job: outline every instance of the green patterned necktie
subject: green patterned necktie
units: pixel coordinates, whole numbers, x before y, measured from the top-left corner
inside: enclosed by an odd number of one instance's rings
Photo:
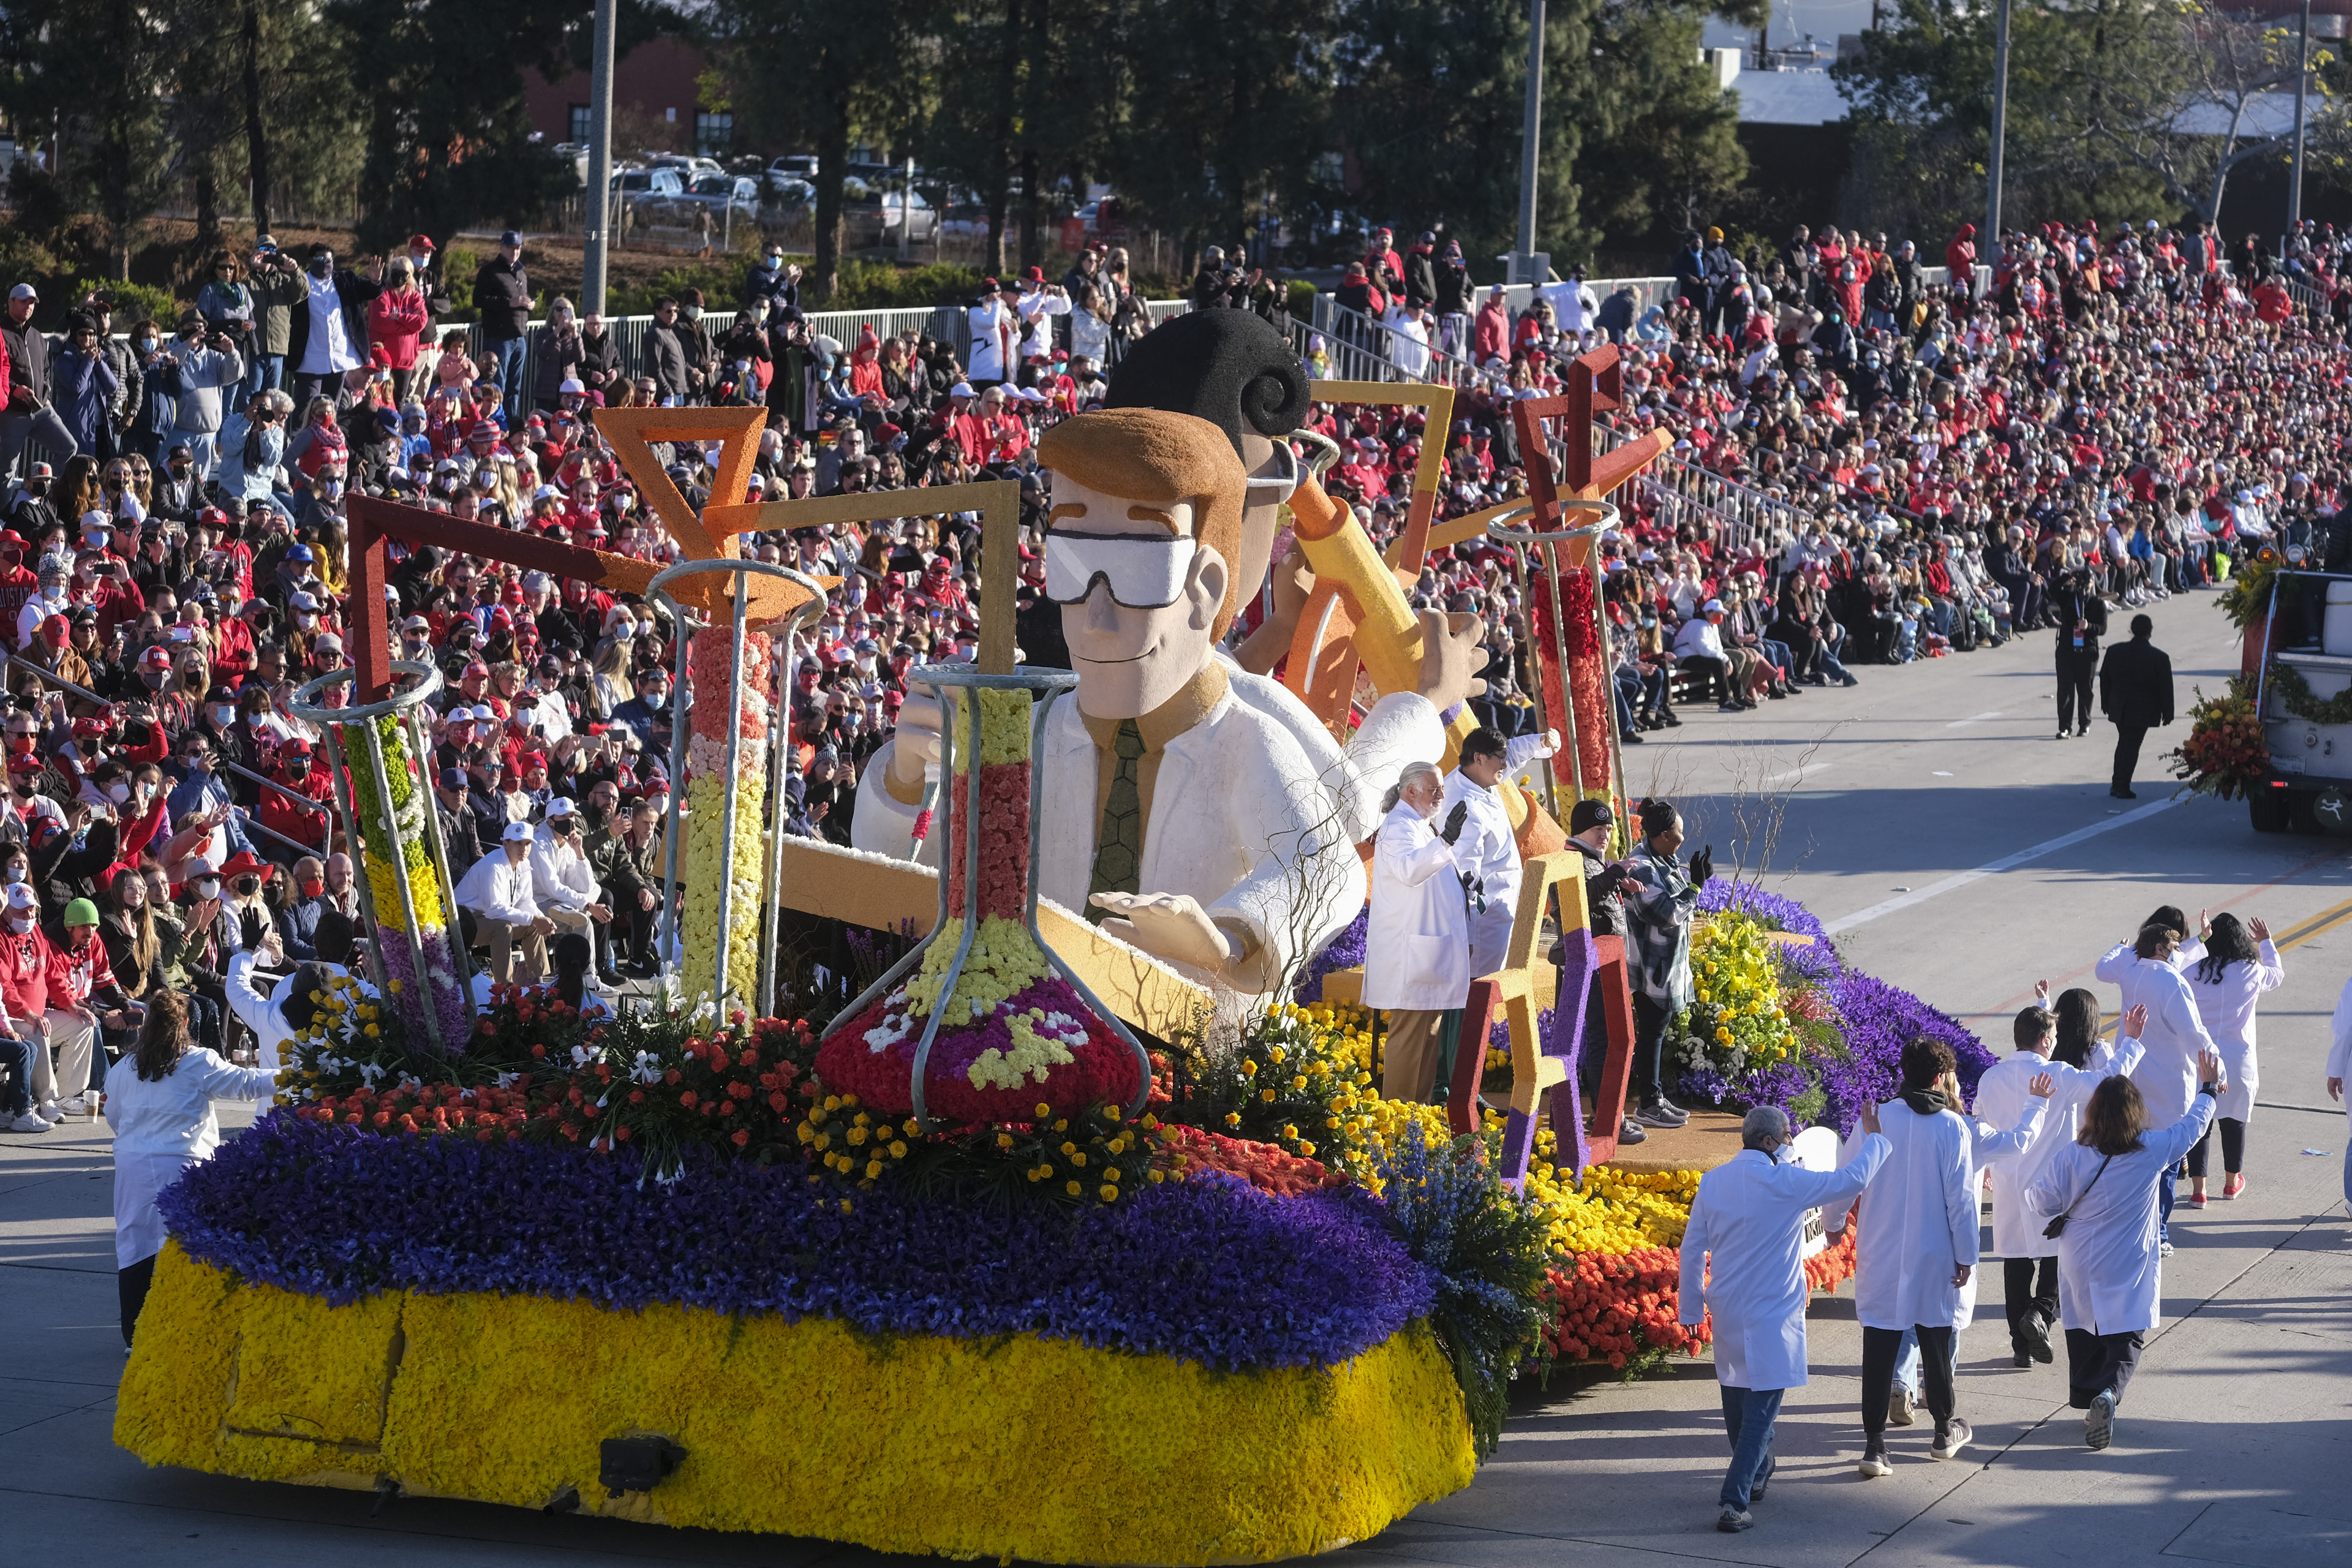
[[[1107,797],[1099,826],[1089,892],[1139,892],[1139,858],[1143,826],[1139,787],[1139,764],[1145,749],[1137,721],[1131,719],[1121,721],[1114,742],[1118,763]],[[1089,902],[1085,912],[1091,922],[1099,923],[1112,913]]]

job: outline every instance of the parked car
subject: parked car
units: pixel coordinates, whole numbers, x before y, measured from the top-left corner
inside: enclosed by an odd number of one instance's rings
[[[693,178],[678,204],[688,209],[709,207],[716,223],[722,225],[727,221],[727,211],[731,206],[736,221],[755,221],[761,204],[760,182],[751,177],[706,174]]]
[[[940,215],[919,192],[909,189],[885,190],[858,177],[845,177],[843,184],[845,244],[853,247],[897,245],[903,219],[910,243],[929,243],[939,237]]]
[[[771,189],[781,193],[794,182],[805,184],[814,180],[818,171],[818,160],[813,154],[793,154],[777,157],[766,167],[766,179]]]
[[[617,170],[613,176],[610,189],[620,206],[626,209],[633,221],[639,226],[675,225],[681,223],[680,205],[686,194],[686,184],[678,170],[668,167],[647,168],[634,167]]]

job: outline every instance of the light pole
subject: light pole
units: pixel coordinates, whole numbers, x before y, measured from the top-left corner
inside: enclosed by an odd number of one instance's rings
[[[2284,261],[2292,237],[2300,221],[2300,203],[2305,170],[2306,101],[2311,28],[2311,0],[2303,0],[2299,33],[2299,50],[2294,142],[2294,152],[2286,227],[2281,237],[2280,255]]]
[[[611,119],[614,47],[615,0],[594,0],[590,126],[586,184],[583,193],[583,274],[580,306],[581,315],[602,314],[605,302],[607,247],[611,217]]]
[[[1980,258],[1989,268],[1998,268],[2000,253],[2002,177],[2005,134],[2006,100],[2011,35],[2011,0],[2000,0],[1998,8],[1994,90],[1989,165],[1988,201],[1983,246],[1979,247]],[[1975,280],[1969,279],[1972,293]]]
[[[1536,275],[1535,255],[1545,23],[1545,0],[1529,0],[1529,45],[1517,253],[1514,258],[1512,280],[1539,285],[1546,279]]]

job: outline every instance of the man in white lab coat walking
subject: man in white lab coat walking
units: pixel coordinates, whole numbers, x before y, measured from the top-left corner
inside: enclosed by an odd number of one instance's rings
[[[1792,1144],[1788,1117],[1776,1107],[1749,1110],[1742,1122],[1742,1152],[1702,1177],[1681,1246],[1680,1321],[1693,1326],[1711,1309],[1715,1358],[1732,1459],[1721,1488],[1719,1531],[1744,1531],[1754,1523],[1748,1505],[1763,1497],[1775,1465],[1770,1446],[1784,1392],[1808,1384],[1805,1307],[1810,1292],[1801,1268],[1805,1214],[1815,1207],[1842,1212],[1885,1163],[1891,1146],[1878,1132],[1875,1107],[1864,1107],[1861,1146],[1844,1167],[1819,1173],[1780,1157]]]

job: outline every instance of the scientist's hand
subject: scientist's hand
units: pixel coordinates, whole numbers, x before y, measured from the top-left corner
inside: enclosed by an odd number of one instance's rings
[[[1190,895],[1103,892],[1092,894],[1088,901],[1116,916],[1100,922],[1104,932],[1161,958],[1212,971],[1223,968],[1236,955],[1229,941],[1197,900]]]

